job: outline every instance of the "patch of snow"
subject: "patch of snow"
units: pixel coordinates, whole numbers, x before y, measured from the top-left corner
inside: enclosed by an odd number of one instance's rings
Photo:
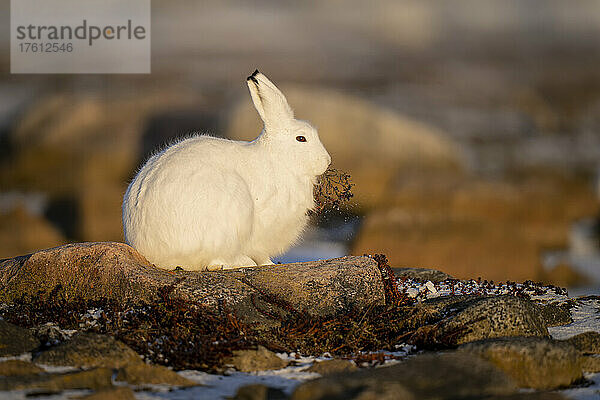
[[[23,353],[23,354],[15,356],[10,356],[0,357],[0,362],[11,360],[31,361],[32,357],[32,354],[30,353]]]
[[[571,309],[571,313],[573,322],[567,325],[547,328],[549,332],[554,339],[565,339],[587,331],[595,331],[600,332],[600,300],[596,299],[578,299],[576,306]]]
[[[157,399],[180,400],[194,399],[201,400],[215,400],[232,398],[240,387],[253,384],[262,384],[274,388],[279,388],[289,395],[301,382],[319,377],[318,374],[300,371],[301,367],[292,366],[277,370],[252,373],[233,372],[228,375],[215,375],[197,371],[182,371],[178,373],[184,377],[203,385],[195,387],[174,390],[167,392],[136,392],[136,399],[141,400],[152,400]]]
[[[64,373],[77,371],[81,370],[79,368],[70,366],[58,366],[42,364],[36,364],[38,363],[35,364],[46,371],[46,372],[51,373]]]
[[[600,373],[590,374],[592,373],[587,373],[583,375],[591,384],[587,386],[568,389],[562,390],[558,392],[567,398],[575,400],[596,400],[600,398]]]

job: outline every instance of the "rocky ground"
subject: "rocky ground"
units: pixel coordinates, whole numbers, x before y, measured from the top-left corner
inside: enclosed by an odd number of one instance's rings
[[[317,262],[282,265],[268,268],[214,272],[168,272],[155,269],[130,247],[110,242],[71,245],[0,262],[0,314],[0,398],[151,398],[317,399],[346,398],[455,399],[459,398],[528,399],[595,398],[600,392],[600,323],[598,317],[600,300],[596,295],[571,299],[565,289],[528,282],[496,283],[478,280],[458,280],[437,270],[413,268],[390,269],[384,256],[352,257]],[[60,275],[66,267],[72,274]]]

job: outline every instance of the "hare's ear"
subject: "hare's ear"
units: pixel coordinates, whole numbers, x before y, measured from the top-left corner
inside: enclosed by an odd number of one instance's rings
[[[247,82],[254,105],[264,123],[265,127],[277,127],[279,124],[284,123],[294,118],[293,112],[286,99],[280,90],[261,73],[257,69],[253,74],[247,78]]]

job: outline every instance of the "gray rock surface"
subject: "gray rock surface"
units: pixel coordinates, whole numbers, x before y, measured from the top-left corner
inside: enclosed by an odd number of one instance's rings
[[[231,365],[239,371],[244,372],[251,372],[284,368],[288,365],[287,361],[280,358],[273,352],[262,346],[258,346],[257,350],[239,350],[233,352],[233,357],[227,361],[227,365]]]
[[[483,339],[510,336],[530,336],[547,337],[548,333],[545,322],[540,315],[538,307],[529,300],[512,296],[504,295],[491,297],[469,296],[454,296],[427,300],[417,307],[418,312],[425,319],[429,321],[416,329],[408,339],[409,343],[429,348],[453,346]]]
[[[453,279],[453,277],[446,273],[438,270],[433,269],[421,268],[414,268],[404,267],[402,268],[392,268],[392,269],[397,279],[406,278],[415,280],[419,282],[425,282],[430,281],[435,283],[443,281],[447,279]]]
[[[479,398],[495,395],[506,395],[514,393],[516,389],[514,382],[496,367],[478,357],[465,353],[450,352],[438,354],[422,354],[406,361],[392,366],[358,371],[346,374],[321,378],[301,384],[292,395],[292,400],[343,399],[417,399],[421,400],[434,399]]]
[[[159,289],[170,285],[174,286],[174,294],[220,310],[224,303],[246,322],[260,322],[267,326],[278,323],[269,316],[286,312],[282,302],[298,310],[305,310],[314,315],[322,316],[345,312],[354,307],[360,308],[374,303],[382,305],[385,301],[384,288],[377,262],[367,257],[343,257],[338,259],[210,272],[179,271],[174,273],[154,267],[136,251],[126,244],[113,242],[77,243],[40,251],[29,255],[0,261],[0,301],[9,301],[24,294],[36,295],[40,290],[50,291],[58,285],[62,285],[69,296],[97,299],[103,297],[124,302],[150,301],[156,298]],[[269,299],[275,297],[281,301],[277,304]]]
[[[520,387],[546,390],[569,386],[582,378],[582,368],[578,353],[574,346],[567,343],[546,338],[530,337],[512,337],[510,338],[499,338],[465,344],[459,350],[477,355],[492,363],[514,379]]]
[[[28,352],[36,348],[40,345],[39,341],[35,338],[29,330],[19,327],[0,319],[0,357],[19,355],[23,353]]]
[[[132,363],[140,363],[142,362],[138,354],[126,345],[109,336],[90,333],[77,333],[68,341],[44,351],[33,358],[34,362],[42,364],[58,366],[89,367],[98,367],[119,368]]]

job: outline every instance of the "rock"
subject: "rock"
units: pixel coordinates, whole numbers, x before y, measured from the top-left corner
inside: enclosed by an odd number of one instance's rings
[[[533,392],[529,393],[521,393],[505,396],[498,396],[486,397],[485,400],[566,400],[568,399],[561,394],[556,392]]]
[[[166,367],[158,365],[151,365],[140,362],[129,364],[119,369],[116,378],[117,381],[124,381],[132,385],[157,384],[161,384],[186,387],[198,385],[197,383],[177,374],[177,373]]]
[[[577,335],[565,340],[567,342],[571,344],[579,351],[584,354],[600,354],[600,333],[593,331],[589,331]]]
[[[17,326],[9,323],[3,320],[0,320],[0,357],[19,355],[34,350],[40,345],[39,341],[35,338],[29,330]]]
[[[108,388],[112,386],[111,380],[113,373],[112,369],[106,368],[96,368],[90,370],[51,374],[45,374],[10,377],[0,377],[0,390],[4,391],[11,390],[38,390],[58,392],[69,389],[92,389],[94,390]]]
[[[41,215],[36,215],[21,205],[17,205],[15,208],[7,212],[0,211],[0,258],[11,257],[29,253],[42,248],[52,247],[64,244],[66,240],[62,233],[46,219]]]
[[[233,399],[236,400],[284,400],[288,398],[282,390],[276,388],[272,388],[261,384],[253,384],[240,387],[237,392]]]
[[[257,350],[239,350],[233,352],[233,357],[225,362],[235,367],[238,371],[245,372],[250,372],[279,369],[288,366],[288,361],[284,360],[277,356],[274,352],[270,351],[262,346],[258,346]]]
[[[556,302],[545,305],[539,306],[541,313],[541,315],[545,322],[547,327],[560,326],[569,324],[573,322],[570,309],[572,305],[568,303],[564,303],[560,304]]]
[[[310,367],[306,371],[310,372],[314,372],[323,375],[327,375],[337,373],[348,372],[353,371],[358,369],[355,363],[349,360],[337,359],[330,359],[332,360],[327,360],[316,362]]]
[[[80,398],[83,400],[135,400],[134,391],[128,387],[115,387],[107,389],[98,391],[87,396]]]
[[[414,280],[420,282],[425,282],[430,281],[435,283],[454,278],[448,274],[444,272],[433,269],[421,268],[411,268],[405,267],[403,268],[392,268],[393,271],[397,279],[405,278]]]
[[[479,356],[492,363],[514,379],[520,387],[546,390],[569,386],[583,377],[581,364],[577,350],[571,344],[546,338],[528,337],[510,337],[493,339],[471,343],[463,345],[459,349]]]
[[[363,207],[371,207],[379,204],[386,199],[392,183],[400,175],[417,171],[430,170],[441,172],[451,170],[459,171],[463,169],[464,158],[460,148],[449,139],[445,133],[429,125],[380,107],[360,98],[328,90],[295,87],[282,89],[298,117],[309,121],[318,128],[321,141],[332,155],[333,166],[350,174],[356,185],[354,189],[356,201]],[[233,139],[253,140],[263,128],[253,106],[246,99],[232,111],[226,136]]]
[[[516,389],[514,382],[502,372],[489,363],[473,355],[453,352],[449,353],[429,354],[419,355],[402,363],[386,367],[361,370],[341,375],[320,378],[301,384],[292,395],[292,400],[324,399],[337,398],[342,399],[423,399],[486,398],[493,395],[506,395],[514,393]]]
[[[551,282],[555,285],[562,287],[573,287],[584,286],[588,284],[590,279],[575,268],[566,260],[550,269],[547,267],[542,269],[539,277],[541,282]]]
[[[30,330],[35,337],[42,343],[48,346],[56,345],[60,343],[64,342],[70,339],[70,334],[60,328],[57,324],[50,322],[45,324],[30,328]]]
[[[47,194],[51,202],[67,200],[77,213],[71,220],[66,220],[64,215],[60,216],[64,231],[71,229],[69,237],[84,240],[119,240],[122,236],[120,209],[125,183],[139,161],[142,136],[147,119],[156,112],[186,106],[197,105],[198,96],[186,90],[154,89],[133,95],[115,94],[109,96],[77,93],[55,93],[40,97],[23,112],[10,131],[13,153],[7,171],[0,171],[0,187],[16,187],[22,190],[42,192]]]
[[[40,290],[49,292],[59,284],[65,289],[65,295],[71,298],[98,299],[102,298],[113,299],[123,303],[132,303],[156,300],[158,290],[171,285],[174,289],[173,294],[205,305],[221,312],[224,303],[245,322],[271,326],[280,322],[270,316],[285,313],[288,306],[300,311],[305,310],[313,316],[328,316],[346,312],[353,308],[361,308],[375,304],[384,304],[385,296],[381,273],[376,262],[372,258],[351,256],[328,260],[221,271],[203,272],[180,271],[174,274],[150,265],[147,260],[131,247],[123,243],[100,242],[96,243],[77,243],[40,251],[29,255],[0,261],[0,301],[8,302],[25,294],[36,296]]]
[[[507,295],[486,297],[474,296],[455,296],[430,299],[417,306],[418,312],[427,317],[432,323],[419,327],[410,337],[407,342],[425,348],[449,347],[482,339],[509,336],[530,336],[547,337],[548,333],[545,322],[540,316],[538,307],[532,302],[526,299]]]
[[[498,281],[523,281],[528,280],[553,282],[544,278],[538,249],[547,247],[554,243],[567,243],[571,223],[579,215],[592,215],[597,212],[598,200],[584,182],[565,181],[559,177],[524,176],[522,182],[494,182],[472,178],[454,179],[441,175],[416,178],[412,181],[400,178],[395,195],[388,196],[388,203],[372,210],[367,210],[352,244],[351,254],[380,253],[386,254],[392,266],[415,266],[440,269],[458,279],[484,279]]]
[[[9,360],[0,362],[0,376],[14,376],[29,375],[33,375],[44,372],[45,370],[32,363],[27,361],[17,360]]]
[[[592,373],[596,373],[600,372],[600,357],[596,355],[592,356],[588,355],[581,355],[580,358],[582,369],[585,372]]]
[[[77,333],[68,341],[45,351],[34,357],[34,362],[41,364],[60,366],[85,367],[96,367],[119,368],[131,363],[141,363],[141,360],[137,353],[123,343],[116,340],[110,336],[91,333]]]

